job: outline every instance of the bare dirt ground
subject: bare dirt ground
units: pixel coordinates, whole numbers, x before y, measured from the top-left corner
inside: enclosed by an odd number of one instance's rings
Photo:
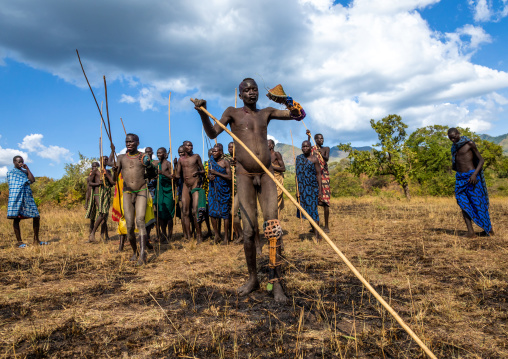
[[[139,268],[129,262],[130,249],[117,253],[118,236],[106,243],[85,244],[88,226],[82,209],[42,208],[41,239],[52,241],[50,246],[15,249],[11,225],[2,214],[0,228],[0,356],[12,358],[113,357],[194,358],[425,358],[423,352],[364,288],[326,243],[316,245],[311,239],[306,221],[301,225],[288,201],[281,221],[285,232],[285,287],[290,300],[286,305],[276,305],[267,291],[267,247],[258,262],[262,289],[246,297],[238,297],[235,290],[247,277],[242,246],[214,246],[181,241],[181,226],[176,224],[176,241],[150,252],[148,265]],[[508,358],[508,245],[507,241],[508,203],[502,198],[491,200],[491,213],[496,237],[461,238],[465,228],[458,207],[453,199],[416,198],[410,202],[393,199],[364,198],[334,200],[331,209],[331,238],[359,270],[439,358]],[[27,240],[31,234],[31,221],[22,221],[22,232]],[[110,223],[112,236],[116,226]]]

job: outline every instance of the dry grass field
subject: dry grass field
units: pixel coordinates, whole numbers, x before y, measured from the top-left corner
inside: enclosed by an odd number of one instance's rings
[[[182,241],[178,222],[175,241],[150,252],[148,265],[139,268],[129,262],[130,249],[118,254],[116,236],[106,243],[86,244],[87,225],[83,209],[42,208],[41,240],[50,240],[51,246],[15,249],[11,225],[3,212],[0,224],[0,355],[9,358],[117,357],[152,358],[425,358],[422,351],[363,287],[326,243],[316,244],[309,238],[307,222],[302,225],[294,216],[294,208],[287,200],[282,222],[285,233],[285,287],[290,300],[286,305],[276,305],[266,290],[267,276],[267,247],[258,262],[262,289],[246,297],[237,297],[235,290],[247,277],[242,246],[214,246]],[[395,199],[364,198],[334,200],[331,209],[331,238],[353,263],[439,358],[508,358],[508,204],[504,198],[491,199],[491,212],[496,237],[461,238],[465,228],[455,199],[416,198],[409,202]],[[22,221],[24,239],[31,235],[31,221]],[[115,228],[110,224],[111,236]]]

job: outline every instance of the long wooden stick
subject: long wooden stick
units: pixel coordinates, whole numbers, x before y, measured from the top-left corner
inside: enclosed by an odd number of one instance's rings
[[[235,135],[229,130],[203,107],[198,108],[212,119],[225,131],[232,136],[235,141],[243,147],[246,151],[259,165],[265,172],[305,216],[313,226],[339,256],[342,260],[353,273],[371,293],[395,319],[401,326],[416,342],[426,353],[431,359],[437,359],[436,357],[394,310],[377,292],[365,279],[361,274],[347,258],[338,248],[335,244],[303,208],[284,187],[276,180],[274,176],[248,147]],[[194,98],[190,100],[194,103]]]
[[[160,236],[159,217],[159,202],[161,198],[159,190],[160,175],[157,171],[157,178],[156,199],[156,209],[157,207],[156,216],[156,232],[159,245],[159,252],[160,250],[160,240],[161,242]],[[160,170],[161,166],[160,160],[157,166],[158,171]]]
[[[292,143],[293,156],[294,160],[295,170],[295,174],[296,192],[298,202],[300,200],[299,189],[298,180],[296,174],[296,159],[294,146],[292,132],[290,129],[290,132]],[[300,216],[301,228],[303,231],[303,220],[302,216]]]
[[[106,77],[104,76],[103,75],[105,94],[105,98],[107,114],[108,125],[109,133],[108,132],[105,125],[103,117],[101,111],[101,117],[103,121],[104,125],[104,128],[109,135],[110,145],[112,150],[113,156],[113,167],[116,167],[116,157],[117,157],[112,140],[110,125],[109,115],[108,102],[107,90]],[[119,194],[120,192],[119,182],[118,179],[118,175],[116,175],[116,187]]]
[[[103,75],[105,94],[105,100],[106,104],[107,118],[109,134],[111,145],[113,145],[111,134],[110,123],[109,115],[108,102],[107,90],[106,77],[104,76]],[[114,153],[113,160],[114,165],[116,168],[116,153]],[[103,127],[106,129],[106,126]]]
[[[168,121],[169,141],[169,149],[171,161],[170,160],[171,175],[173,175],[174,174],[173,167],[172,144],[171,135],[171,129],[170,112],[170,108],[171,92],[169,93],[168,102]],[[173,201],[175,201],[175,192],[172,186],[172,193]],[[173,185],[173,180],[172,183]]]
[[[102,124],[102,120],[100,123],[100,166],[103,183],[104,186],[105,184],[105,179],[103,162],[103,143]],[[102,101],[101,103],[101,114],[102,112]]]
[[[174,165],[172,153],[172,146],[171,131],[170,112],[170,108],[171,92],[169,93],[168,102],[168,120],[169,142],[169,148],[171,160],[170,167],[171,165],[171,173],[173,176],[174,172]],[[176,193],[178,189],[178,186],[173,177],[172,181],[172,193],[174,204],[174,213],[175,223],[176,221],[177,199]]]
[[[125,135],[127,135],[126,129],[125,128],[124,123],[121,117],[120,118],[124,131]]]
[[[89,82],[87,77],[83,66],[80,58],[78,50],[76,48],[76,51],[81,68],[88,85],[93,97],[99,112],[101,117],[101,119],[105,128],[105,122],[103,118],[101,109],[100,109],[97,101],[92,88]],[[105,130],[111,142],[111,137],[106,128],[105,129]]]

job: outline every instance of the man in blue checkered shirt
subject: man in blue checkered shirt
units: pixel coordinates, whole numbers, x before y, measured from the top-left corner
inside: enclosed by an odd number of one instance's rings
[[[34,244],[41,245],[49,244],[46,242],[39,242],[40,215],[33,197],[30,184],[35,182],[35,178],[21,156],[15,156],[13,159],[14,168],[7,173],[7,179],[9,187],[9,192],[7,214],[7,219],[13,219],[13,227],[18,247],[23,248],[27,246],[22,242],[19,222],[22,219],[33,218]]]

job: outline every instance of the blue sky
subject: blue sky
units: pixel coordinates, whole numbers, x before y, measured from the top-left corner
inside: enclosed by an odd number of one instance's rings
[[[63,173],[64,163],[77,162],[79,152],[88,157],[97,157],[100,132],[98,111],[80,69],[74,49],[78,49],[99,103],[104,100],[103,75],[107,78],[111,128],[117,151],[124,149],[121,116],[128,130],[140,135],[141,147],[169,147],[167,95],[172,91],[171,116],[173,154],[184,140],[193,140],[196,152],[202,154],[202,125],[189,97],[207,98],[210,112],[219,117],[226,107],[234,105],[234,89],[243,77],[254,77],[261,88],[272,87],[279,83],[307,110],[306,123],[313,133],[322,132],[328,145],[348,142],[360,146],[376,143],[376,136],[369,124],[370,118],[379,119],[391,113],[400,114],[411,130],[433,124],[468,126],[477,132],[497,135],[508,133],[508,47],[508,0],[475,0],[453,1],[421,0],[372,0],[338,1],[320,0],[239,2],[230,0],[194,1],[173,1],[153,0],[142,2],[116,0],[77,2],[61,0],[7,0],[0,9],[0,181],[12,164],[12,157],[17,154],[24,156],[35,175],[59,178]],[[291,143],[290,129],[297,145],[305,138],[303,124],[274,121],[268,133],[280,142]],[[262,89],[259,107],[271,106]],[[225,145],[231,140],[226,133],[217,139]],[[109,142],[104,138],[104,152],[109,153]]]

